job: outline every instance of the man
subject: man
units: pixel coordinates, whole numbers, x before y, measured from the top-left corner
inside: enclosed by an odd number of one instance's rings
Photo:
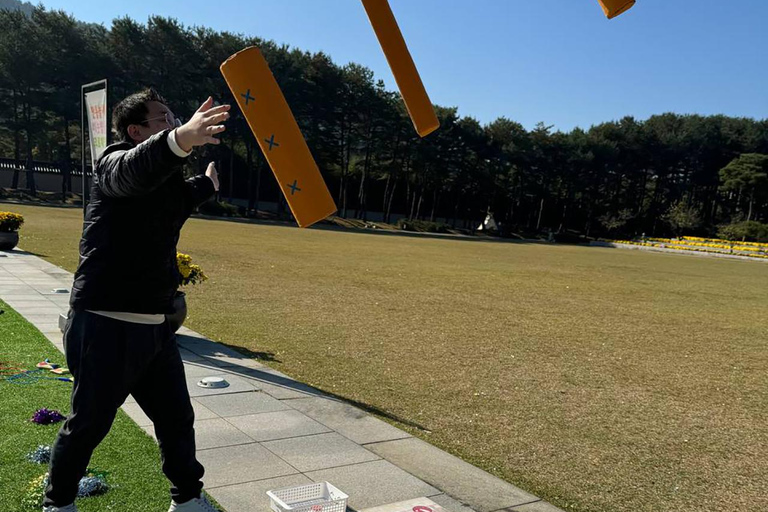
[[[86,210],[78,270],[75,275],[64,339],[67,364],[75,379],[70,414],[60,431],[52,451],[49,483],[45,492],[43,512],[76,512],[75,500],[79,481],[84,474],[93,451],[109,431],[118,409],[130,394],[153,422],[162,455],[162,469],[172,484],[170,512],[211,512],[215,510],[201,494],[204,469],[195,456],[194,416],[174,332],[169,327],[164,314],[172,312],[172,300],[180,282],[176,261],[176,246],[182,226],[194,208],[212,196],[220,185],[212,163],[204,174],[185,181],[182,172],[183,159],[197,146],[220,143],[214,136],[226,130],[222,124],[228,118],[229,105],[215,106],[209,97],[186,124],[179,123],[159,93],[149,89],[127,97],[114,108],[113,118],[114,130],[122,141],[108,147],[95,165],[91,201]]]

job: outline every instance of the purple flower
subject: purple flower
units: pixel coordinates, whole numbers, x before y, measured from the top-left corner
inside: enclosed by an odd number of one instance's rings
[[[43,408],[35,412],[31,420],[32,422],[43,425],[47,425],[57,423],[66,419],[62,414],[55,410],[51,410]]]

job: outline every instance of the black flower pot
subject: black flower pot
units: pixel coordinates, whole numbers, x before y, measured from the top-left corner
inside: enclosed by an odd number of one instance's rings
[[[177,290],[173,303],[174,313],[165,315],[173,332],[176,332],[183,324],[187,315],[187,306],[185,298],[185,293]]]
[[[0,250],[9,251],[15,248],[19,240],[19,236],[17,231],[12,232],[0,232]]]

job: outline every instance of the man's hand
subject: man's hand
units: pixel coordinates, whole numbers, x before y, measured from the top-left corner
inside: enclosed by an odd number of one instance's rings
[[[209,164],[205,173],[206,176],[210,178],[214,185],[215,191],[218,192],[220,187],[219,183],[218,176],[215,166],[213,162],[209,163]]]
[[[221,105],[213,108],[213,100],[210,96],[195,113],[188,122],[176,129],[175,137],[177,143],[182,150],[186,152],[191,151],[193,147],[208,144],[218,144],[221,142],[214,135],[225,131],[225,127],[221,124],[229,118],[230,105]]]

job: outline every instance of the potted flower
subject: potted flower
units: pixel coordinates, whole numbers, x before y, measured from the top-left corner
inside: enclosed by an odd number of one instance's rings
[[[18,244],[19,238],[18,231],[25,220],[21,215],[9,212],[0,212],[0,250],[6,251],[10,251]]]
[[[208,279],[208,278],[199,265],[193,264],[190,256],[182,253],[177,253],[177,265],[180,276],[180,287],[201,283]],[[178,290],[174,298],[174,313],[166,316],[172,329],[176,331],[182,326],[187,314],[187,308],[184,291]]]

